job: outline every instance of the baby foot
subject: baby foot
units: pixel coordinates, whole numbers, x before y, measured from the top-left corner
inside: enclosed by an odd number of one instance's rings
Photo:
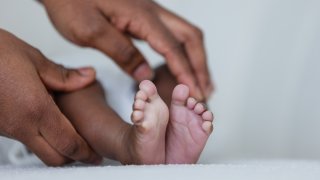
[[[189,164],[196,163],[198,160],[202,151],[204,148],[208,138],[213,130],[212,122],[213,120],[213,116],[211,112],[207,110],[203,104],[198,102],[193,98],[189,97],[189,88],[184,85],[179,85],[175,87],[172,96],[172,100],[170,110],[170,119],[167,130],[166,149],[166,164],[183,164],[181,163]]]
[[[168,108],[158,94],[155,85],[150,81],[146,80],[141,82],[139,86],[139,90],[136,95],[135,100],[133,107],[133,111],[131,119],[134,124],[131,129],[129,135],[130,142],[128,142],[129,146],[129,153],[131,153],[131,159],[134,164],[165,164],[165,139],[166,129],[168,121],[169,116],[169,112]]]

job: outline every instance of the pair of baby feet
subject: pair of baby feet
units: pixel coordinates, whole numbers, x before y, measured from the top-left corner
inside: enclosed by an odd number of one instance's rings
[[[131,119],[134,124],[131,129],[130,138],[130,147],[131,157],[135,157],[132,161],[138,164],[192,164],[197,162],[203,149],[213,129],[212,120],[213,122],[213,115],[202,103],[198,103],[195,99],[189,96],[189,88],[184,85],[177,85],[174,90],[172,96],[172,100],[170,110],[160,97],[155,86],[151,81],[145,80],[140,83],[139,90],[136,95],[133,107],[133,111]]]

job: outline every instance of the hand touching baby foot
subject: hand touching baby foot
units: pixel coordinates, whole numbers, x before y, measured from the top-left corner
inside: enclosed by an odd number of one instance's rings
[[[179,85],[175,87],[172,96],[172,101],[170,109],[170,121],[167,128],[166,147],[166,164],[191,164],[197,162],[204,147],[213,129],[212,123],[213,119],[212,113],[206,109],[202,103],[198,103],[194,98],[189,97],[189,88],[184,85]]]
[[[139,86],[139,90],[136,95],[135,100],[133,107],[133,111],[131,119],[134,124],[131,129],[129,133],[129,140],[128,144],[132,144],[129,147],[129,153],[131,153],[132,161],[136,164],[165,164],[165,137],[169,114],[168,108],[158,94],[155,85],[150,81],[146,80],[141,82]]]

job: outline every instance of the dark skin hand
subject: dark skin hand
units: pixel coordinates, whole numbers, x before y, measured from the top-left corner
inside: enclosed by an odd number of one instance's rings
[[[179,83],[185,84],[189,86],[191,95],[199,100],[203,100],[209,97],[213,90],[213,85],[211,81],[208,69],[202,32],[198,28],[181,18],[150,0],[41,0],[46,9],[49,16],[56,28],[61,34],[72,42],[81,46],[90,47],[97,49],[109,56],[126,72],[138,81],[152,78],[152,70],[143,56],[132,42],[131,38],[135,38],[146,41],[151,47],[165,58],[169,69]]]
[[[91,68],[86,68],[70,70],[55,64],[42,55],[40,52],[11,34],[5,31],[0,29],[0,107],[0,135],[17,140],[23,143],[39,157],[46,164],[52,166],[59,166],[71,161],[79,161],[96,164],[100,162],[101,158],[91,149],[83,138],[79,135],[66,117],[62,114],[50,95],[49,91],[61,91],[68,92],[80,89],[92,83],[95,78],[95,71]]]

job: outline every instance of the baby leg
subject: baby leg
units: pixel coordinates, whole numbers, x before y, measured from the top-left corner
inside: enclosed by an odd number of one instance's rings
[[[123,162],[127,162],[127,152],[124,151],[124,133],[130,129],[130,125],[125,122],[106,104],[104,92],[102,88],[98,82],[95,83],[83,89],[74,92],[68,93],[56,94],[55,99],[57,104],[61,110],[71,122],[78,132],[99,155],[105,157]]]

